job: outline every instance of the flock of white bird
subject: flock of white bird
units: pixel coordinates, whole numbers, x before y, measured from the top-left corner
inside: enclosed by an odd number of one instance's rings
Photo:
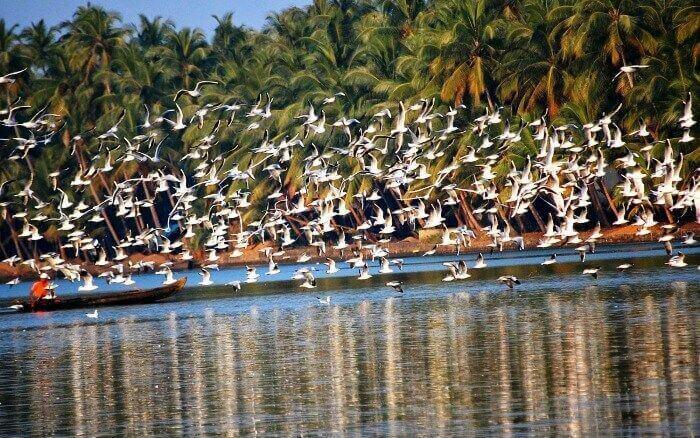
[[[457,255],[470,244],[476,233],[464,226],[448,230],[442,209],[460,203],[460,191],[476,195],[473,212],[487,224],[482,231],[491,237],[491,251],[510,245],[524,250],[524,238],[514,235],[509,224],[496,214],[504,206],[511,219],[528,212],[536,199],[543,199],[551,208],[540,247],[569,247],[578,252],[582,261],[604,235],[598,222],[585,240],[576,228],[590,229],[588,215],[593,181],[608,174],[610,150],[627,151],[615,164],[624,169],[618,188],[624,200],[617,208],[615,225],[634,224],[642,236],[658,223],[653,213],[664,208],[680,215],[692,210],[700,223],[700,177],[696,169],[684,180],[680,175],[684,157],[672,144],[693,142],[692,96],[688,94],[678,123],[683,133],[678,139],[654,140],[644,124],[626,135],[614,120],[619,108],[583,126],[549,124],[546,114],[531,122],[506,120],[500,108],[486,112],[463,127],[456,124],[461,106],[440,114],[434,107],[434,100],[422,99],[411,105],[400,102],[379,112],[364,122],[343,117],[330,123],[323,107],[346,97],[342,92],[333,94],[297,117],[300,133],[271,139],[266,128],[274,118],[273,99],[261,94],[257,101],[196,105],[204,87],[215,85],[215,81],[201,81],[191,90],[180,90],[174,97],[174,108],[152,118],[148,106],[137,135],[127,135],[121,125],[126,113],[122,111],[113,126],[103,132],[82,133],[71,138],[72,154],[79,166],[72,176],[57,168],[44,183],[53,188],[55,197],[40,200],[32,187],[38,183],[33,172],[16,193],[9,193],[7,180],[0,188],[1,216],[22,224],[18,237],[32,243],[44,238],[39,230],[49,222],[57,222],[65,248],[91,255],[89,262],[107,269],[101,275],[111,283],[134,284],[133,273],[152,270],[165,276],[164,285],[175,283],[171,263],[131,263],[128,254],[148,250],[190,261],[194,260],[186,241],[203,232],[207,258],[200,262],[202,285],[212,285],[211,269],[217,269],[222,257],[239,258],[245,249],[261,242],[274,242],[263,249],[268,261],[267,276],[279,274],[278,262],[292,244],[305,244],[326,260],[327,274],[338,272],[338,262],[326,254],[329,246],[358,272],[360,281],[372,277],[370,260],[379,260],[378,274],[387,274],[401,268],[403,260],[390,258],[388,244],[399,227],[443,229],[441,242],[424,255],[434,254],[439,246],[454,247]],[[15,103],[1,111],[1,123],[16,135],[0,141],[12,161],[26,160],[31,169],[31,156],[59,139],[62,116]],[[109,175],[119,162],[139,161],[152,170],[147,174],[116,182],[112,192],[91,205],[85,196],[78,203],[62,188],[67,184],[76,192],[87,189],[99,174]],[[69,262],[53,252],[24,260],[17,254],[2,262],[27,264],[38,273],[60,274],[74,282],[82,278],[81,292],[98,289],[91,274],[79,264]],[[260,131],[260,140],[247,167],[228,159],[232,151],[219,152],[220,127],[237,123],[246,131]],[[510,196],[502,202],[492,169],[512,144],[520,142],[525,129],[539,145],[539,153],[525,157],[522,167],[512,162],[507,178]],[[174,165],[159,155],[165,137],[177,134],[194,123],[203,135]],[[106,247],[89,234],[105,220],[107,207],[133,227],[113,247]],[[135,227],[138,215],[155,204],[158,196],[169,196],[171,209],[166,226]],[[249,201],[250,187],[263,179],[276,185],[258,219],[244,224],[244,214],[253,207]],[[371,190],[353,196],[363,211],[374,210],[375,215],[360,223],[348,207],[346,187],[357,178],[372,181]],[[303,157],[305,171],[295,194],[282,184],[289,165],[296,155]],[[693,234],[677,235],[678,224],[663,224],[663,244],[671,256],[673,240],[695,244]],[[444,264],[449,271],[444,281],[469,279],[467,262],[461,260]],[[454,173],[467,164],[481,169],[467,187],[451,182]],[[301,268],[293,274],[303,288],[316,288],[315,268]],[[448,157],[453,145],[469,134],[476,140],[462,156]],[[336,129],[344,132],[344,147],[324,145],[325,133]],[[79,155],[88,141],[100,141],[100,152],[86,162]],[[240,289],[242,283],[258,282],[260,274],[250,265],[244,279],[226,284]],[[339,160],[357,160],[360,171],[343,175]],[[448,163],[435,175],[428,172],[432,161],[442,158]],[[666,263],[674,268],[687,266],[680,251]],[[512,289],[520,280],[506,274],[497,280]],[[183,98],[197,109],[187,118],[179,104]],[[383,201],[389,192],[401,207],[390,210]],[[485,257],[480,253],[472,269],[486,267]],[[202,215],[196,214],[193,204],[201,200],[206,206]],[[0,84],[12,83],[17,72],[0,77]],[[598,277],[598,268],[586,267],[583,273]],[[402,293],[401,283],[393,280],[387,285]],[[409,184],[422,181],[423,188],[409,191]],[[46,207],[52,204],[59,215],[50,217]],[[305,252],[296,262],[305,263],[312,258]],[[557,263],[556,253],[541,264]],[[627,142],[645,146],[628,149]],[[631,268],[627,262],[617,269]],[[204,130],[205,122],[214,126]]]

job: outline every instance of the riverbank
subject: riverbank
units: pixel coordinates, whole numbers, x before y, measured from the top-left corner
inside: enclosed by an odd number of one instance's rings
[[[397,258],[421,255],[434,248],[436,255],[456,254],[454,245],[434,247],[440,239],[441,230],[437,229],[434,236],[422,240],[413,237],[398,241],[381,244],[389,253],[391,258]],[[633,225],[602,229],[603,237],[597,240],[598,245],[655,242],[664,234],[660,225],[650,228],[651,233],[641,236],[636,234],[639,228]],[[222,267],[266,264],[265,249],[269,247],[278,250],[276,246],[269,243],[253,245],[243,250],[241,256],[232,258],[229,252],[220,252],[217,264]],[[308,262],[326,261],[326,257],[333,258],[338,261],[348,257],[351,252],[349,248],[342,253],[328,245],[326,255],[319,256],[315,247],[295,247],[287,248],[282,256],[275,259],[279,264],[294,263],[305,254],[312,258]],[[126,266],[142,263],[152,263],[156,266],[171,261],[173,270],[184,270],[190,267],[187,261],[183,261],[178,254],[151,254],[133,253],[122,263]],[[27,264],[16,264],[12,266],[6,263],[0,263],[0,281],[5,282],[15,278],[28,279],[36,278],[36,273]],[[491,240],[488,235],[482,234],[471,240],[471,245],[460,253],[467,254],[491,251]],[[94,275],[107,271],[106,267],[96,266],[93,262],[80,259],[68,259],[69,263],[79,265]],[[543,232],[533,232],[522,235],[526,249],[535,248],[543,238]],[[686,233],[695,233],[700,235],[700,224],[692,222],[681,226],[674,234],[678,239]],[[195,266],[204,265],[215,262],[206,260],[206,252],[200,251],[193,254]],[[551,246],[552,252],[556,252],[561,248],[566,251],[572,251],[576,245],[560,245]],[[580,238],[585,241],[592,231],[580,232]],[[503,249],[514,249],[514,244],[510,243]]]

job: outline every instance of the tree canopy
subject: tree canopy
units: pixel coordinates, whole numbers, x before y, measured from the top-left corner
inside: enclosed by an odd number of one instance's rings
[[[677,120],[688,92],[698,95],[700,7],[690,0],[314,0],[308,7],[290,8],[270,15],[261,31],[236,24],[234,15],[213,16],[217,26],[209,38],[199,29],[177,26],[161,17],[141,16],[137,23],[124,23],[119,13],[96,6],[80,6],[70,20],[51,28],[41,19],[23,30],[0,19],[0,74],[25,69],[3,91],[7,106],[18,102],[62,116],[61,144],[36,157],[32,171],[46,175],[64,167],[78,167],[71,159],[71,138],[88,132],[108,130],[124,109],[123,136],[136,136],[147,117],[174,108],[174,95],[181,88],[191,89],[198,80],[213,80],[219,83],[205,88],[199,103],[226,104],[255,101],[261,95],[268,95],[276,115],[267,135],[277,140],[300,131],[294,120],[310,104],[318,105],[326,98],[340,92],[345,97],[323,107],[328,116],[364,119],[385,108],[395,108],[400,99],[408,105],[423,98],[436,99],[436,108],[465,106],[467,115],[476,116],[500,107],[508,115],[532,122],[546,112],[556,122],[583,124],[621,105],[619,114],[627,131],[644,122],[655,139],[681,136]],[[237,123],[222,128],[220,150],[238,163],[250,162],[263,134],[247,132]],[[174,164],[202,137],[196,123],[164,139],[161,155]],[[21,160],[0,168],[0,181],[17,185],[29,173]],[[100,140],[86,135],[81,154],[86,161],[103,149]],[[303,170],[303,156],[292,160],[284,183],[292,187]],[[123,178],[144,171],[137,162],[121,163],[113,178]],[[692,142],[684,144],[687,169],[697,169],[698,155]],[[533,143],[525,137],[507,156],[517,160]],[[263,183],[252,189],[251,202],[262,200],[271,188]],[[622,66],[639,64],[651,66],[632,74],[618,74]],[[196,104],[180,102],[186,118],[195,117]],[[114,181],[102,181],[91,190],[109,193]],[[342,133],[335,132],[324,140],[330,147]],[[504,179],[509,167],[505,164],[496,169]],[[362,187],[348,187],[348,199]],[[459,171],[468,179],[474,170]],[[100,198],[89,191],[81,196]]]

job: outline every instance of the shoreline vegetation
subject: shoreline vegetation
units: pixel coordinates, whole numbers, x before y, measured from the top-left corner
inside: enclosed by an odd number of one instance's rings
[[[209,40],[199,29],[180,28],[160,17],[141,16],[137,24],[123,23],[119,13],[89,4],[78,8],[71,20],[51,28],[42,19],[22,30],[0,19],[0,247],[2,273],[23,278],[41,273],[83,281],[85,290],[95,290],[91,273],[106,270],[111,281],[132,284],[130,276],[148,267],[172,279],[172,270],[186,265],[201,268],[202,285],[210,284],[210,270],[226,265],[268,262],[273,276],[278,263],[326,250],[321,259],[340,256],[334,247],[344,247],[346,259],[359,246],[367,250],[352,263],[369,274],[365,258],[370,252],[383,258],[425,253],[436,244],[424,235],[452,229],[436,252],[453,251],[456,243],[473,240],[470,250],[512,245],[512,238],[520,235],[529,249],[544,239],[554,252],[562,241],[571,252],[594,230],[604,230],[591,242],[655,240],[679,247],[679,240],[692,241],[700,219],[700,150],[697,146],[694,113],[698,101],[699,7],[690,1],[450,0],[314,0],[309,6],[272,13],[262,31],[235,25],[232,14],[216,17],[217,27]],[[313,274],[307,270],[296,277],[306,279],[300,287],[314,288]],[[679,253],[673,266],[688,266]],[[20,263],[21,272],[6,267]]]

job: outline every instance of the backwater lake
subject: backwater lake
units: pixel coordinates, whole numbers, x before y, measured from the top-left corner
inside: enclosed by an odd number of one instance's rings
[[[345,269],[331,276],[324,275],[325,266],[312,264],[320,287],[310,291],[298,288],[300,281],[267,281],[266,267],[258,267],[261,284],[244,284],[240,293],[222,283],[245,279],[244,268],[223,269],[211,275],[218,286],[189,288],[167,301],[145,305],[100,308],[97,320],[85,317],[89,309],[31,314],[0,313],[0,435],[250,435],[382,435],[461,436],[479,434],[560,434],[581,436],[619,434],[694,435],[700,428],[700,364],[700,247],[683,248],[689,267],[672,269],[664,264],[668,259],[658,243],[601,247],[583,263],[567,251],[554,266],[539,265],[554,249],[486,255],[488,268],[470,271],[471,279],[444,283],[443,261],[465,259],[471,268],[475,255],[406,258],[403,270],[384,274],[359,282],[356,270]],[[27,293],[28,282],[14,287],[0,286],[0,303]],[[511,291],[495,280],[499,275],[516,275],[523,283]],[[164,277],[151,274],[136,278],[138,287],[156,287]],[[598,280],[581,274],[584,267],[602,267]],[[59,280],[59,294],[71,295],[77,286]],[[384,284],[391,280],[403,281],[404,294],[396,293]],[[280,280],[289,278],[298,265],[281,265]],[[188,286],[197,285],[198,273],[175,272],[175,278],[188,275]],[[625,261],[635,265],[622,274],[614,268]],[[97,282],[102,290],[126,288]],[[316,296],[331,296],[330,304],[321,304]]]

